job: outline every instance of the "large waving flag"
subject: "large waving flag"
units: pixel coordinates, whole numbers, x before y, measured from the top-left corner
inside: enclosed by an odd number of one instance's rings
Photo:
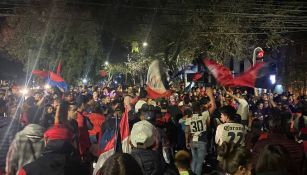
[[[36,75],[41,78],[47,78],[49,74],[49,71],[35,70],[33,70],[32,73],[34,75]]]
[[[57,69],[57,73],[51,72],[53,71],[48,71],[34,70],[33,69],[32,74],[36,75],[41,78],[44,79],[45,79],[46,83],[53,87],[56,87],[63,90],[65,93],[68,89],[68,86],[64,80],[60,75],[61,67],[61,61],[58,65]]]
[[[233,77],[229,69],[211,60],[206,59],[205,58],[204,63],[205,64],[216,79],[222,86],[226,86],[233,87],[237,86],[252,87],[252,88],[256,86],[255,84],[256,80],[260,76],[259,74],[261,69],[265,67],[266,64],[263,62],[257,64],[242,74],[236,77]]]
[[[58,87],[59,89],[63,89],[65,93],[68,89],[68,86],[62,77],[52,72],[49,72],[49,77],[47,78],[46,83],[53,87]]]
[[[158,60],[154,60],[150,65],[148,70],[147,79],[147,86],[146,90],[150,98],[154,99],[162,97],[167,97],[171,95],[171,93],[170,91],[166,89],[166,79],[165,75],[162,74],[160,65]]]
[[[106,160],[107,159],[116,152],[119,152],[130,153],[129,136],[129,130],[128,115],[128,111],[126,108],[125,111],[119,123],[119,125],[118,126],[116,121],[116,125],[115,129],[106,130],[103,134],[99,142],[99,149],[103,151],[101,153],[100,155],[93,174],[96,174],[97,172],[103,165]],[[118,145],[122,146],[118,148]]]

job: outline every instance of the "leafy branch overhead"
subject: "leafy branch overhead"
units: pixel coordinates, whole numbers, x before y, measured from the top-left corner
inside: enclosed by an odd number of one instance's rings
[[[63,63],[63,76],[68,82],[73,83],[81,77],[92,77],[95,81],[99,76],[99,71],[105,59],[112,63],[122,61],[114,67],[109,67],[111,72],[127,72],[135,76],[146,72],[150,60],[158,59],[172,71],[183,65],[190,63],[201,54],[207,55],[212,59],[222,61],[231,57],[238,60],[251,59],[253,49],[258,46],[276,49],[289,43],[289,33],[298,31],[301,27],[299,16],[301,12],[301,5],[295,1],[276,2],[272,0],[257,2],[251,0],[207,1],[202,2],[196,1],[147,1],[143,0],[135,1],[101,2],[89,0],[84,2],[63,0],[50,1],[46,0],[30,1],[28,5],[14,9],[15,15],[9,15],[1,29],[0,48],[13,58],[25,64],[25,69],[33,67],[44,69],[54,69],[60,59]],[[112,52],[114,42],[118,40],[125,53],[116,61],[109,59],[109,53]],[[132,57],[131,62],[124,63],[128,54]],[[141,45],[145,40],[149,44],[145,49]],[[105,38],[112,38],[112,43]]]

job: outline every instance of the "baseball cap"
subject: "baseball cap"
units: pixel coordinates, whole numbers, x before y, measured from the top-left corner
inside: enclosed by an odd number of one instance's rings
[[[152,124],[145,120],[141,121],[140,121],[134,124],[133,127],[131,131],[131,135],[130,136],[131,142],[134,147],[138,147],[138,145],[142,145],[146,148],[148,148],[152,146],[155,142],[154,126]]]
[[[47,130],[44,134],[44,138],[47,138],[49,140],[66,140],[71,141],[73,137],[73,135],[69,129],[63,126],[59,125],[55,125],[53,126]]]

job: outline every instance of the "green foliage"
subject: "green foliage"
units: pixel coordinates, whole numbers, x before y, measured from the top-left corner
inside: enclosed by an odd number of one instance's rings
[[[89,12],[83,9],[68,6],[64,3],[48,3],[48,1],[42,1],[39,6],[33,6],[17,11],[18,16],[11,16],[6,19],[6,27],[12,29],[12,35],[10,39],[2,48],[13,58],[25,63],[29,63],[31,64],[30,68],[50,70],[55,71],[57,65],[60,59],[63,62],[61,74],[67,82],[72,83],[76,82],[78,78],[85,77],[92,77],[97,80],[98,75],[98,71],[102,62],[102,54],[101,43],[98,31],[99,27],[95,22],[89,20],[80,22],[76,17],[81,18],[92,18]],[[37,60],[37,64],[33,64],[35,60]]]

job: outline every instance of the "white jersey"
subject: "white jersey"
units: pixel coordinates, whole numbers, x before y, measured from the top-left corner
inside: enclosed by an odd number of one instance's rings
[[[222,124],[217,127],[215,139],[216,144],[221,145],[222,145],[223,142],[231,142],[238,143],[242,145],[244,145],[246,132],[245,128],[242,124],[236,123],[226,123]]]
[[[206,111],[201,114],[203,115],[193,114],[194,115],[190,118],[187,118],[186,121],[186,125],[189,126],[190,126],[190,132],[193,136],[192,141],[205,141],[205,139],[206,135],[204,135],[207,130],[207,125],[206,123],[210,116],[208,111]]]

